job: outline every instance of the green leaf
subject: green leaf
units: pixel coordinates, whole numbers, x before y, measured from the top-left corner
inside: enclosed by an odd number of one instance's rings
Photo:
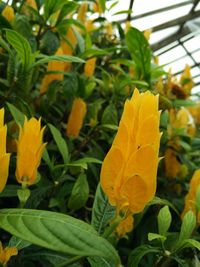
[[[150,75],[151,65],[151,50],[148,42],[144,36],[142,32],[135,28],[130,28],[126,35],[126,43],[129,51],[139,70],[140,74],[141,77],[148,81]]]
[[[173,104],[175,108],[186,107],[195,106],[195,102],[191,100],[185,100],[179,99],[175,99],[173,102]]]
[[[8,232],[33,244],[53,250],[73,255],[82,256],[96,256],[105,258],[113,261],[116,265],[119,264],[119,257],[116,251],[108,241],[98,235],[96,231],[91,226],[84,222],[64,214],[48,211],[20,209],[4,209],[0,211],[0,227]]]
[[[197,186],[195,201],[195,206],[198,213],[200,210],[200,185]]]
[[[7,102],[8,103],[6,103],[16,123],[22,126],[23,126],[25,118],[25,115],[13,105],[12,104]]]
[[[57,11],[62,8],[62,7],[66,2],[66,0],[47,0],[49,1],[45,2],[44,9],[45,18],[48,19],[50,16],[51,15]]]
[[[160,249],[158,248],[153,247],[148,245],[144,245],[140,246],[133,250],[130,254],[128,260],[128,267],[138,267],[139,264],[141,260],[146,254],[150,253],[154,253],[158,254],[160,253]]]
[[[17,197],[17,190],[21,188],[21,186],[17,185],[6,185],[5,190],[4,188],[3,192],[0,193],[0,198],[3,197],[7,198],[8,197]]]
[[[185,215],[182,222],[180,233],[178,241],[176,245],[176,248],[180,248],[183,244],[185,240],[189,238],[192,234],[193,231],[196,226],[196,218],[192,211],[188,211]]]
[[[82,167],[83,169],[87,169],[88,165],[88,163],[91,163],[102,164],[102,161],[98,159],[90,157],[84,157],[86,158],[79,159],[79,160],[68,163],[67,166],[73,166]]]
[[[183,241],[181,247],[181,249],[188,248],[188,247],[197,248],[200,252],[200,242],[196,240],[192,239],[187,239]]]
[[[26,38],[30,38],[32,33],[32,29],[27,16],[18,14],[15,14],[15,16],[13,22],[13,27],[15,31],[16,31]]]
[[[68,55],[69,56],[65,55],[59,55],[61,56],[55,55],[49,56],[41,55],[41,53],[38,57],[42,59],[40,59],[31,66],[32,68],[49,62],[52,61],[56,61],[71,62],[82,63],[86,62],[84,60],[77,57]]]
[[[109,204],[107,196],[106,196],[101,188],[100,183],[99,183],[96,191],[95,198],[93,205],[92,212],[92,218],[91,223],[92,225],[99,234],[102,234],[104,231],[110,220],[114,218],[116,210],[117,209]]]
[[[99,3],[102,10],[104,12],[106,8],[106,0],[99,0]]]
[[[6,42],[0,37],[0,46],[6,50],[6,52],[7,50],[9,54],[12,54],[12,52],[10,48]]]
[[[160,239],[161,241],[165,241],[166,239],[166,237],[162,235],[155,233],[148,233],[148,240],[151,241],[156,239]]]
[[[60,131],[51,124],[48,124],[48,128],[49,127],[55,142],[56,142],[56,143],[61,154],[63,159],[64,163],[67,163],[69,159],[68,148],[66,143],[64,139],[61,135]]]
[[[149,206],[154,205],[166,205],[173,209],[177,214],[178,216],[179,214],[179,213],[175,206],[168,201],[169,200],[158,198],[160,197],[154,197],[153,200],[151,200],[148,204]]]
[[[34,56],[32,52],[31,47],[28,41],[20,34],[13,30],[7,29],[6,30],[6,37],[8,41],[13,47],[16,50],[19,57],[22,61],[22,64],[28,69],[34,60]]]
[[[163,236],[166,236],[168,230],[171,224],[172,219],[171,214],[169,210],[169,207],[168,206],[164,206],[164,207],[160,209],[158,216],[158,226],[159,234]]]
[[[117,111],[114,105],[112,103],[108,105],[105,109],[103,113],[101,123],[104,124],[118,125],[118,116]]]
[[[89,187],[87,179],[87,176],[84,174],[80,174],[80,175],[76,181],[73,187],[68,203],[68,207],[71,209],[77,210],[85,206],[86,203],[88,199],[89,193]]]
[[[68,2],[64,5],[60,11],[56,24],[57,26],[59,23],[59,22],[72,12],[76,10],[78,6],[79,5],[75,2],[73,1],[69,1],[71,2]]]
[[[20,250],[27,247],[31,245],[31,243],[24,240],[15,236],[12,236],[10,240],[9,239],[9,243],[8,246],[11,247],[15,247],[19,250]]]

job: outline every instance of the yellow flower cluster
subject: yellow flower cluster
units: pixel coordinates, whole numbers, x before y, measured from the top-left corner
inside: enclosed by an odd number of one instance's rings
[[[79,98],[75,98],[73,102],[73,103],[70,115],[69,116],[67,126],[66,133],[68,137],[73,137],[77,138],[79,135],[80,129],[82,128],[83,122],[84,119],[87,111],[87,106],[83,99]]]
[[[140,94],[139,91],[135,88],[132,98],[126,101],[123,112],[118,131],[111,148],[103,161],[100,180],[103,190],[108,197],[110,204],[117,207],[117,215],[121,212],[126,213],[127,215],[141,212],[149,201],[154,197],[156,189],[156,178],[159,159],[158,155],[160,139],[161,135],[159,131],[159,125],[160,113],[158,110],[158,95],[154,95],[149,91]]]
[[[8,153],[6,153],[6,141],[7,131],[7,127],[8,126],[4,125],[4,108],[0,109],[0,167],[0,192],[2,192],[6,184],[8,176],[9,166],[10,158],[10,154]]]

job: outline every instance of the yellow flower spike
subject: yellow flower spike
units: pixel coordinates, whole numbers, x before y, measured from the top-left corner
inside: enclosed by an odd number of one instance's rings
[[[132,231],[133,230],[134,220],[133,216],[131,215],[129,215],[126,219],[121,222],[116,229],[116,233],[117,231],[118,236],[122,237],[126,235],[125,234]]]
[[[25,119],[25,121],[23,127],[20,127],[20,131],[19,136],[17,143],[17,158],[16,177],[18,182],[24,184],[30,185],[34,184],[37,176],[37,170],[40,164],[41,159],[46,143],[43,143],[42,140],[44,132],[45,127],[44,126],[41,130],[41,119],[38,120],[34,118],[32,118],[29,120]]]
[[[185,67],[185,68],[180,78],[180,83],[183,87],[183,88],[186,92],[187,93],[189,94],[194,85],[192,78],[191,71],[191,69],[189,65],[187,63]]]
[[[181,163],[178,161],[176,153],[173,149],[169,148],[167,148],[165,152],[164,159],[164,165],[165,173],[166,177],[171,178],[176,178],[181,170]]]
[[[199,214],[196,214],[197,212],[195,203],[197,191],[200,185],[200,169],[199,169],[194,172],[194,173],[191,180],[190,181],[190,186],[189,191],[185,198],[185,206],[183,211],[181,215],[182,219],[186,213],[190,210],[192,210],[195,216],[197,215],[198,219],[198,223],[200,223],[200,212],[197,213]]]
[[[84,66],[84,72],[85,76],[89,77],[93,76],[95,70],[96,64],[96,58],[94,57],[92,58],[87,60]]]
[[[104,13],[103,12],[102,8],[99,2],[99,0],[95,0],[97,1],[93,4],[93,11],[98,13],[100,14]]]
[[[77,99],[74,99],[70,115],[69,116],[66,131],[67,136],[77,138],[79,135],[79,133],[83,125],[83,123],[87,110],[87,106],[83,99],[79,98],[75,98]]]
[[[2,12],[2,16],[6,18],[10,23],[13,21],[15,14],[14,13],[14,9],[10,6],[7,5],[3,10]]]
[[[77,19],[83,23],[85,22],[86,18],[86,14],[88,10],[88,3],[85,2],[81,4],[78,11]]]
[[[0,147],[0,167],[1,165],[0,172],[0,191],[1,193],[4,189],[7,181],[9,169],[10,155],[9,153],[6,153],[6,141],[7,131],[7,127],[8,126],[4,125],[4,108],[0,109]]]
[[[57,80],[63,80],[64,74],[60,73],[61,74],[49,74],[44,77],[42,81],[42,83],[40,87],[40,94],[43,94],[47,92],[48,88],[48,87],[52,81]],[[53,71],[64,71],[65,69],[65,62],[57,61],[50,61],[48,64],[47,70],[48,72]],[[62,55],[64,54],[62,49],[61,47],[56,51],[55,55]]]
[[[131,21],[126,21],[125,26],[125,33],[129,32],[128,31],[132,26]]]
[[[18,253],[18,251],[16,247],[7,247],[4,249],[1,242],[0,243],[0,262],[3,266],[7,266],[6,265],[12,256],[16,256]]]
[[[156,189],[156,180],[157,168],[159,160],[158,154],[159,150],[160,136],[159,127],[160,113],[158,110],[158,97],[148,91],[140,94],[138,90],[135,88],[132,98],[125,102],[124,109],[119,126],[118,131],[116,135],[111,148],[104,160],[102,165],[100,181],[103,190],[108,197],[110,204],[116,207],[119,213],[126,205],[127,214],[134,214],[142,211],[147,203],[154,197]]]
[[[143,32],[144,36],[148,42],[150,40],[151,32],[152,34],[152,29],[148,29]]]
[[[65,35],[66,40],[63,39],[61,42],[61,47],[63,51],[63,54],[66,55],[71,55],[73,54],[73,50],[75,47],[77,43],[77,39],[73,29],[72,27],[69,27],[67,31],[66,36]],[[71,62],[64,62],[64,69],[65,71],[69,71],[71,68]],[[69,43],[66,42],[68,41]]]

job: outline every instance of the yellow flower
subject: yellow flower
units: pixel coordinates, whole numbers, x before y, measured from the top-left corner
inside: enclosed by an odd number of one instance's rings
[[[148,42],[150,40],[151,32],[152,34],[152,29],[148,29],[146,30],[145,30],[143,34],[144,34],[144,36]]]
[[[73,29],[72,27],[69,27],[67,31],[66,36],[65,35],[66,40],[63,39],[61,42],[61,47],[63,51],[63,54],[66,55],[72,55],[73,53],[73,51],[77,43],[77,39]],[[69,71],[71,67],[71,62],[64,62],[64,69],[65,71]],[[69,43],[66,42],[68,41]]]
[[[118,236],[122,237],[126,235],[125,234],[132,231],[133,229],[134,219],[132,215],[128,215],[130,216],[126,216],[128,217],[124,219],[126,220],[124,220],[117,226],[116,231],[118,235]]]
[[[93,4],[93,11],[99,13],[99,14],[103,13],[102,7],[101,6],[99,0],[95,0],[97,1]]]
[[[18,251],[16,247],[6,247],[4,250],[2,244],[0,241],[0,263],[4,266],[6,266],[7,262],[9,261],[11,257],[17,255],[18,253]]]
[[[195,203],[197,191],[199,186],[200,186],[200,169],[195,171],[192,178],[190,182],[190,188],[188,193],[185,198],[185,206],[181,216],[183,218],[186,213],[191,209],[196,217],[196,211],[197,213],[196,207],[196,203]],[[198,223],[200,223],[200,213],[199,211],[197,215],[198,217]]]
[[[159,125],[160,113],[158,110],[158,95],[154,95],[149,91],[140,94],[136,88],[130,100],[126,100],[118,131],[116,135],[111,148],[103,161],[100,180],[103,190],[108,197],[110,204],[117,207],[117,215],[121,211],[127,214],[134,214],[142,211],[147,203],[154,197],[156,189],[156,178],[159,159],[158,155],[160,138]]]
[[[10,158],[10,154],[8,153],[6,153],[6,141],[7,131],[7,127],[8,126],[4,125],[4,108],[0,109],[0,167],[0,191],[1,193],[4,189],[7,181],[8,175]]]
[[[78,11],[77,19],[83,23],[85,22],[87,10],[88,10],[88,4],[85,2],[81,4]]]
[[[43,78],[42,83],[40,89],[40,94],[44,94],[48,89],[48,87],[52,81],[57,80],[63,80],[64,75],[63,73],[60,73],[56,74],[48,74]],[[50,61],[48,64],[47,70],[48,72],[53,71],[64,71],[65,69],[65,62],[57,61]],[[62,55],[64,54],[62,48],[60,47],[56,52],[55,56],[56,55]]]
[[[93,76],[95,70],[96,64],[96,58],[94,57],[92,58],[87,60],[84,66],[84,72],[85,76],[89,77]]]
[[[2,12],[2,16],[6,18],[9,22],[13,22],[12,21],[14,18],[15,14],[14,13],[14,9],[10,6],[7,5]]]
[[[82,128],[84,118],[86,114],[87,108],[86,104],[83,99],[79,98],[75,98],[77,99],[74,99],[71,112],[69,116],[67,126],[66,133],[68,137],[75,137],[75,138],[79,136],[80,129]]]
[[[20,126],[20,130],[19,137],[17,143],[17,158],[16,177],[18,182],[30,185],[34,184],[35,181],[37,176],[37,168],[39,167],[41,159],[46,143],[43,143],[42,140],[45,127],[44,126],[41,130],[41,119],[38,120],[34,118],[29,119],[28,121],[26,117],[25,120],[23,127]]]
[[[195,125],[194,120],[189,110],[183,107],[177,111],[173,109],[171,109],[169,113],[170,117],[170,125],[168,128],[169,132],[172,131],[173,133],[173,129],[170,129],[170,127],[175,128],[181,129],[185,129],[185,131],[188,135],[193,136],[195,135],[196,129]]]
[[[176,178],[181,170],[181,166],[182,166],[180,162],[178,161],[176,153],[172,148],[167,148],[164,155],[164,165],[165,173],[166,177],[171,178]]]
[[[187,63],[185,67],[185,68],[180,78],[180,83],[183,87],[184,91],[188,94],[190,94],[190,92],[194,85],[192,78],[192,76],[190,71],[190,67]]]

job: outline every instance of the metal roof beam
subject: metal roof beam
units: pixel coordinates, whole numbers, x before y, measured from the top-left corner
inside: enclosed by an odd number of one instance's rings
[[[178,18],[168,22],[161,24],[157,26],[153,27],[153,32],[159,31],[170,27],[177,26],[185,22],[186,21],[192,20],[199,17],[200,15],[200,11],[197,11],[193,13],[189,13],[189,14]]]
[[[186,5],[191,4],[194,2],[190,0],[191,1],[186,1],[182,3],[179,3],[174,5],[168,6],[160,9],[149,11],[151,12],[146,12],[146,13],[134,16],[131,17],[130,20],[134,20],[146,17],[152,15],[167,11],[168,11],[175,8],[181,7]],[[125,19],[123,19],[116,22],[122,23],[128,21]]]

